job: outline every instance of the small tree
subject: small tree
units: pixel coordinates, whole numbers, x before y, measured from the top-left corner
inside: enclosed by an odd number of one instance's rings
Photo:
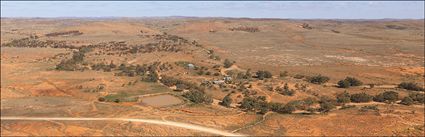
[[[259,112],[257,113],[261,114],[265,114],[269,111],[269,107],[267,103],[263,101],[260,101],[258,104],[258,106]]]
[[[363,84],[364,83],[359,80],[353,77],[346,77],[345,81],[346,80],[349,81],[350,85],[351,86],[359,86]]]
[[[392,103],[393,102],[397,101],[398,99],[398,93],[394,91],[386,91],[383,93],[381,93],[377,95],[373,98],[374,101],[381,102],[388,101]]]
[[[352,94],[350,98],[352,102],[358,103],[365,102],[369,102],[371,101],[373,97],[363,92],[363,93]]]
[[[255,104],[256,102],[255,98],[249,97],[245,97],[242,101],[240,107],[240,108],[248,110],[253,110],[255,108]]]
[[[417,83],[409,82],[403,82],[399,84],[398,87],[404,89],[416,91],[422,91],[424,90],[423,87],[419,86]]]
[[[320,108],[319,111],[323,113],[329,112],[331,110],[335,108],[335,105],[333,103],[326,101],[325,102],[321,102],[320,104]]]
[[[385,101],[394,102],[398,100],[398,93],[394,91],[387,91],[383,93],[382,94],[382,95]]]
[[[347,77],[343,80],[341,80],[337,83],[338,85],[338,87],[343,88],[347,88],[351,86],[359,86],[363,84],[361,81],[353,77]]]
[[[346,91],[345,91],[342,93],[337,95],[337,102],[339,103],[346,104],[344,103],[349,103],[350,101],[350,97],[351,97],[349,93]]]
[[[385,100],[384,96],[381,92],[381,94],[377,94],[377,95],[373,97],[373,101],[380,102],[384,102]]]
[[[348,81],[344,80],[341,80],[337,83],[339,88],[349,88],[350,87],[350,83]]]
[[[320,75],[315,76],[311,77],[307,80],[311,83],[316,84],[323,84],[329,81],[330,79],[329,77]]]

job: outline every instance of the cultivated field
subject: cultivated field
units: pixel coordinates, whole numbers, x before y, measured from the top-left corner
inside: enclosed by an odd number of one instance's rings
[[[164,18],[74,18],[70,19],[50,18],[1,18],[1,136],[8,136],[124,136],[149,136],[153,135],[174,136],[190,135],[195,136],[223,135],[304,136],[424,136],[424,129],[424,20],[293,20],[271,19],[203,18]]]

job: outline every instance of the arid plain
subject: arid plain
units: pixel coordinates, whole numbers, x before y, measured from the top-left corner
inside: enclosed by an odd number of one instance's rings
[[[273,19],[168,17],[164,18],[1,18],[1,136],[8,136],[110,136],[191,135],[195,136],[218,135],[342,136],[397,136],[401,135],[424,136],[424,20],[295,20]]]

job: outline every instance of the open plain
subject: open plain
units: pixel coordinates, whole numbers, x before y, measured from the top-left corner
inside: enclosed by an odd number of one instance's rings
[[[424,136],[424,20],[306,20],[223,18],[164,17],[160,18],[1,18],[1,136],[144,136],[180,136],[184,135],[201,136],[221,135],[226,136],[246,135],[269,136]]]

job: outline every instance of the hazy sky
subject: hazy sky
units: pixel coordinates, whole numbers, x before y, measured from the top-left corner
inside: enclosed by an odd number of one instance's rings
[[[1,16],[4,17],[137,17],[180,16],[215,17],[240,17],[263,18],[302,18],[347,19],[372,19],[393,18],[397,19],[404,18],[424,19],[424,1],[410,1],[405,2],[397,1],[374,2],[362,1],[358,2],[330,1],[302,1],[296,2],[274,1],[263,2],[257,1],[208,1],[204,2],[196,1],[159,1],[155,2],[143,1],[73,1],[58,1],[54,2],[38,1],[33,2],[29,1],[1,1]]]

